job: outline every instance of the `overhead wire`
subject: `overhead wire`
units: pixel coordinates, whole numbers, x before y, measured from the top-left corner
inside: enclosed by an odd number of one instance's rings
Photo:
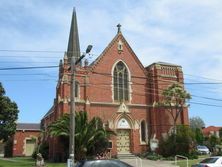
[[[146,95],[158,95],[158,97],[165,97],[161,94],[159,93],[145,92],[141,92],[137,91],[135,92],[135,91],[130,93],[133,95],[133,94],[136,95],[146,97]],[[191,104],[195,104],[205,106],[217,107],[222,108],[222,105],[211,104],[200,102],[198,102],[190,100],[186,102],[189,104],[189,103]],[[96,84],[92,86],[97,87],[100,89],[106,90],[110,90],[111,89],[105,88],[101,88],[101,86],[100,86]]]
[[[64,53],[64,51],[49,51],[43,50],[39,51],[35,50],[8,50],[0,49],[0,52],[19,52],[19,53],[23,52],[28,52],[45,53]],[[16,67],[0,68],[1,72],[3,70],[13,70],[26,69],[30,69],[47,68],[56,68],[60,66],[35,66],[37,67],[31,66],[33,67],[29,66],[31,67]],[[188,85],[218,85],[222,84],[222,82],[186,82],[183,84]],[[208,97],[199,96],[195,95],[191,95],[194,97],[202,98],[210,100],[221,101],[221,99],[212,98]],[[212,80],[222,81],[222,80],[219,80],[206,77],[192,75],[190,74],[184,74],[184,75],[203,78],[205,79]],[[170,82],[176,82],[174,81],[173,81],[165,79],[165,80],[158,78],[158,81],[167,82],[168,82],[166,85],[170,84],[169,83]],[[163,85],[164,85],[163,83],[158,83]],[[9,57],[13,57],[11,56],[6,56]],[[94,54],[90,54],[91,56]],[[54,57],[50,57],[48,58],[52,58]],[[45,63],[47,62],[43,62],[41,63]],[[42,57],[45,58],[47,57]],[[1,54],[0,56],[1,58]]]

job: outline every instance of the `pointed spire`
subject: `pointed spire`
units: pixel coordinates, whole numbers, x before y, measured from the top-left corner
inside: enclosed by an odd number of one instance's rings
[[[74,7],[73,12],[71,24],[69,39],[67,53],[68,58],[68,62],[71,62],[71,57],[75,56],[75,60],[76,60],[80,58],[80,47],[79,40],[78,29],[77,22],[76,11]]]

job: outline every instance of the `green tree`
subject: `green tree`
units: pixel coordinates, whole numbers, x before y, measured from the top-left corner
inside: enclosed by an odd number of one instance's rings
[[[177,133],[172,133],[168,136],[166,138],[162,138],[160,141],[159,150],[161,155],[162,155],[165,157],[174,156],[178,154],[180,155],[191,156],[195,153],[194,149],[194,145],[195,135],[193,131],[187,126],[182,125],[178,125],[180,126],[177,126]],[[176,138],[176,142],[174,141]]]
[[[219,131],[219,136],[222,140],[222,127]]]
[[[194,131],[196,128],[201,129],[204,127],[205,127],[205,123],[204,122],[201,118],[197,116],[198,117],[191,117],[190,120],[190,126]]]
[[[108,145],[108,139],[111,134],[114,134],[111,132],[107,131],[103,128],[103,124],[100,118],[96,117],[95,116],[92,120],[88,120],[87,112],[78,112],[76,113],[75,122],[75,158],[76,160],[80,160],[85,159],[87,155],[94,155],[97,153],[103,152],[107,147]],[[70,119],[68,114],[64,114],[62,117],[53,123],[49,126],[49,132],[51,136],[63,137],[68,139],[70,130],[69,125],[69,123]],[[68,150],[68,147],[66,147],[66,150]]]
[[[195,130],[191,129],[195,132],[195,137],[197,144],[202,145],[203,145],[204,139],[204,137],[201,129],[197,128]]]
[[[215,146],[218,144],[220,144],[220,140],[217,136],[213,135],[210,136],[205,138],[204,145],[205,145],[209,148],[211,152],[214,152],[215,150]]]
[[[11,138],[14,133],[15,133],[16,129],[16,121],[18,117],[18,113],[19,111],[17,106],[15,102],[11,101],[9,97],[5,96],[5,91],[0,81],[0,140],[3,140],[4,142]]]
[[[180,115],[184,110],[185,107],[187,107],[186,104],[187,100],[191,99],[191,97],[189,93],[187,93],[186,89],[185,91],[183,87],[178,84],[174,84],[172,85],[163,91],[163,96],[162,101],[158,104],[162,107],[167,110],[170,114],[173,120],[173,132],[176,133],[176,124],[178,119]]]

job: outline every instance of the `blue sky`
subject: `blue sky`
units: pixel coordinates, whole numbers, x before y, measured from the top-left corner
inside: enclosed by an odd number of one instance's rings
[[[116,34],[117,30],[116,25],[121,22],[123,34],[144,66],[150,65],[154,62],[161,61],[182,65],[186,84],[186,88],[193,96],[190,105],[189,113],[190,117],[199,116],[203,119],[207,126],[209,125],[222,126],[222,84],[188,84],[191,83],[222,83],[222,78],[222,12],[221,8],[222,4],[222,0],[142,0],[138,1],[132,0],[93,0],[89,1],[83,0],[79,1],[59,0],[18,0],[0,0],[0,68],[11,67],[58,65],[59,61],[63,56],[67,48],[68,39],[72,12],[74,6],[76,7],[81,45],[81,49],[83,52],[89,43],[93,45],[91,61],[99,55]],[[39,122],[42,117],[49,109],[52,105],[55,96],[56,82],[58,78],[58,68],[53,69],[14,70],[6,71],[0,71],[0,81],[2,82],[8,96],[18,104],[20,110],[18,122]],[[7,52],[2,50],[48,51],[59,51],[54,53],[40,52]],[[204,105],[193,104],[195,103],[204,103]]]

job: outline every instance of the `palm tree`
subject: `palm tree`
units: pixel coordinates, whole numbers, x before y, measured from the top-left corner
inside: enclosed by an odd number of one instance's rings
[[[87,112],[78,112],[76,113],[75,122],[75,156],[76,160],[80,160],[85,159],[87,155],[95,155],[95,154],[103,151],[107,148],[108,144],[108,139],[111,134],[113,134],[113,132],[107,131],[103,128],[103,124],[100,118],[99,117],[95,117],[89,121],[88,119]],[[70,133],[69,123],[70,119],[68,114],[64,114],[64,115],[54,122],[49,126],[49,132],[51,136],[58,137],[68,138]],[[65,149],[68,150],[68,148]]]

